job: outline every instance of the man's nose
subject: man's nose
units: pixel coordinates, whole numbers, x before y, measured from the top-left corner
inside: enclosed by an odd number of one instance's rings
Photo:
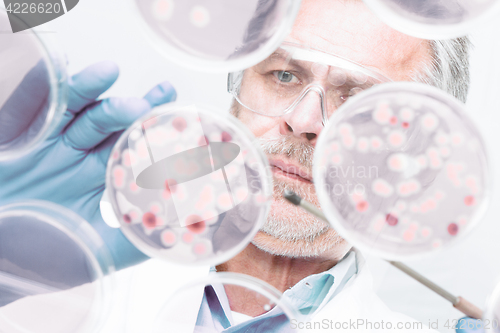
[[[314,146],[323,127],[323,118],[322,109],[323,97],[320,92],[313,90],[309,90],[298,103],[292,111],[282,116],[280,120],[280,133],[283,135],[292,135],[308,142]]]

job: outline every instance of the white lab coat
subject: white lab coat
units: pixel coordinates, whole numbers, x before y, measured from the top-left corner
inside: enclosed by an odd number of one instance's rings
[[[325,306],[319,309],[316,315],[308,320],[312,322],[322,322],[323,320],[346,323],[360,319],[372,322],[374,328],[360,326],[354,329],[347,327],[336,329],[334,323],[332,329],[321,328],[318,332],[331,332],[335,331],[350,332],[437,332],[428,328],[420,322],[421,327],[396,329],[398,323],[408,324],[419,323],[412,318],[403,314],[395,312],[388,308],[374,292],[371,273],[365,265],[365,259],[357,250],[356,257],[358,272],[347,283],[341,292],[337,295]],[[192,333],[204,291],[200,288],[196,293],[192,293],[189,302],[192,306],[188,308],[178,307],[173,317],[184,318],[193,325],[184,332]],[[137,310],[131,309],[137,315],[142,315],[142,325],[138,325],[139,321],[132,319],[127,326],[127,332],[135,333],[142,332],[141,328],[146,321],[153,320],[150,313],[142,312],[142,314],[137,313],[145,304],[139,301],[134,303]],[[208,273],[208,267],[191,267],[189,273],[177,278],[185,283],[190,279],[194,279]],[[138,290],[136,296],[149,298],[154,294],[148,295],[142,284],[142,289]],[[140,280],[148,278],[151,282],[151,278],[147,272],[143,271],[141,276],[135,276]],[[385,325],[384,329],[375,327],[375,323],[381,323],[382,319]],[[391,322],[393,329],[387,329],[386,322]],[[180,328],[172,328],[172,332],[182,332]],[[167,290],[169,286],[164,286],[166,294],[173,290]],[[303,332],[316,332],[308,329]],[[160,281],[163,277],[157,277]],[[164,330],[169,333],[171,330]]]
[[[116,278],[115,299],[112,310],[107,317],[101,332],[106,333],[143,333],[152,332],[154,321],[169,295],[187,282],[201,277],[209,273],[209,267],[192,267],[188,268],[176,266],[174,271],[173,266],[152,261],[137,268],[133,268],[117,273]],[[356,258],[358,266],[358,272],[347,282],[342,291],[324,306],[317,311],[314,317],[307,319],[299,319],[296,323],[297,327],[316,323],[316,329],[306,329],[305,332],[331,332],[335,331],[352,332],[436,332],[428,329],[422,324],[422,328],[414,326],[410,327],[405,325],[413,325],[416,321],[408,316],[392,311],[380,300],[373,290],[371,274],[365,266],[363,256],[358,252]],[[23,313],[40,313],[45,303],[54,303],[54,299],[66,299],[62,295],[66,293],[72,293],[85,290],[86,285],[67,291],[30,297],[20,300],[0,309],[0,327],[2,327],[2,314],[12,315],[16,309],[23,309]],[[175,316],[193,324],[188,328],[178,328],[168,327],[162,332],[192,333],[203,294],[203,287],[191,294],[191,299],[185,301],[193,306],[187,307],[175,307]],[[65,314],[63,305],[57,308],[59,318],[66,320],[72,314]],[[29,326],[44,327],[41,319],[45,316],[39,315],[37,320],[41,323]],[[51,330],[37,332],[55,333],[52,327]],[[403,324],[402,329],[397,329],[398,322]],[[392,329],[387,328],[388,321],[392,324]],[[47,315],[48,320],[55,320]],[[182,273],[174,275],[173,271]],[[368,322],[372,323],[371,330]],[[364,319],[364,323],[357,321]],[[358,323],[358,327],[352,325]],[[383,321],[385,326],[381,327]]]
[[[321,322],[326,319],[329,323],[327,328],[323,328],[318,332],[331,332],[335,331],[348,332],[437,332],[428,328],[425,324],[421,323],[405,328],[404,325],[408,325],[419,322],[410,317],[389,309],[375,293],[373,289],[373,283],[371,273],[365,265],[365,260],[358,250],[356,258],[358,266],[358,273],[353,276],[344,287],[343,290],[322,308],[318,309],[317,314],[309,321],[316,322]],[[351,322],[356,322],[362,320],[373,323],[371,327],[366,325],[350,326]],[[402,329],[397,329],[398,322],[403,324]],[[378,326],[378,330],[376,325],[382,325],[382,319],[384,322],[384,327]],[[390,321],[392,329],[387,328]],[[340,325],[341,328],[335,328],[335,325]],[[334,321],[332,325],[330,321]]]

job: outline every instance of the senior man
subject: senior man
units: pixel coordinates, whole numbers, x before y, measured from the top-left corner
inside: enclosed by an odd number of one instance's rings
[[[279,94],[284,94],[298,86],[297,91],[312,81],[303,80],[305,70],[314,72],[314,61],[297,65],[289,54],[283,55],[278,51],[262,62],[240,74],[240,85],[230,112],[248,126],[261,143],[271,163],[275,185],[271,212],[267,222],[248,247],[231,260],[217,267],[217,271],[237,272],[257,277],[271,284],[308,311],[327,310],[331,317],[337,318],[343,307],[356,307],[352,300],[341,296],[348,280],[351,295],[360,275],[362,260],[359,253],[347,254],[352,247],[332,229],[300,208],[292,206],[281,197],[285,188],[300,193],[319,208],[312,179],[312,157],[315,145],[323,128],[323,113],[331,114],[355,89],[345,89],[332,85],[328,79],[333,67],[325,67],[323,75],[316,70],[314,81],[325,88],[296,94],[296,103],[281,114],[270,109],[274,108]],[[418,81],[437,86],[465,102],[468,86],[468,38],[445,41],[427,41],[405,35],[385,25],[360,1],[305,0],[290,35],[286,39],[283,49],[287,50],[291,45],[299,48],[320,50],[325,53],[347,59],[373,72],[380,74],[393,81]],[[388,312],[383,313],[381,303],[366,295],[366,303],[362,298],[356,299],[360,316],[353,317],[378,319],[369,315],[370,310],[381,317],[390,317]],[[231,288],[226,287],[232,310],[251,314],[258,309],[249,306],[250,298],[243,302],[231,301]],[[366,79],[356,86],[362,90],[376,83],[366,84]],[[277,96],[259,90],[258,84],[264,85]],[[332,95],[328,89],[338,92]],[[345,301],[335,302],[340,297]]]
[[[420,81],[439,87],[465,102],[468,86],[468,40],[464,38],[447,41],[427,41],[404,35],[385,25],[359,0],[304,0],[292,31],[281,48],[261,63],[241,73],[230,74],[239,88],[231,92],[236,96],[230,111],[245,124],[260,141],[271,162],[275,183],[274,196],[270,215],[264,226],[247,248],[234,258],[215,268],[219,271],[243,273],[266,281],[282,292],[301,312],[311,314],[314,321],[325,319],[343,323],[351,319],[375,322],[390,321],[392,328],[408,329],[407,323],[413,323],[412,319],[391,312],[374,294],[361,256],[331,228],[281,198],[285,188],[292,189],[318,206],[311,175],[313,150],[327,117],[352,94],[384,81]],[[0,203],[5,203],[18,199],[42,199],[56,202],[72,209],[91,222],[107,243],[119,269],[146,259],[118,231],[108,228],[103,222],[99,212],[99,200],[104,188],[105,165],[111,148],[122,130],[155,106],[175,99],[175,91],[166,83],[154,89],[143,99],[107,99],[95,104],[95,99],[110,87],[117,77],[117,68],[107,62],[90,67],[72,78],[69,106],[62,123],[52,136],[35,152],[18,160],[2,163]],[[198,326],[228,332],[289,331],[295,323],[290,323],[271,311],[262,314],[255,299],[228,286],[225,291],[231,305],[230,310],[221,305],[220,296],[207,290],[199,304],[194,304]],[[251,105],[250,100],[266,101],[258,92],[264,82],[273,82],[274,87],[305,86],[288,55],[291,49],[348,61],[367,76],[362,82],[355,82],[345,93],[334,87],[328,78],[332,65],[313,70],[314,59],[293,59],[307,63],[302,67],[313,74],[314,88],[301,95],[281,114],[264,105]],[[275,63],[281,66],[266,72],[267,65]],[[241,314],[238,321],[231,317],[231,311]],[[60,188],[73,188],[71,193],[60,192]],[[369,327],[363,326],[355,329],[369,331]],[[422,326],[410,326],[416,331]]]

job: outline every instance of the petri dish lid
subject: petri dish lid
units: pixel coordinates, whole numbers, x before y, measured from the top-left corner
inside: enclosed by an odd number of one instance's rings
[[[315,154],[313,174],[320,204],[332,226],[349,242],[360,249],[390,260],[403,260],[413,258],[436,251],[461,239],[470,232],[485,212],[489,196],[489,179],[485,147],[480,134],[469,117],[465,114],[464,105],[451,96],[435,88],[421,83],[385,83],[359,94],[339,108],[330,119],[329,124],[321,134]]]
[[[287,332],[300,332],[299,328],[295,330],[289,322],[300,319],[300,314],[280,292],[266,282],[250,276],[237,273],[222,272],[220,273],[212,273],[205,277],[190,283],[180,288],[168,297],[166,302],[161,309],[154,322],[152,332],[157,333],[168,331],[183,333],[194,332],[219,333],[230,327],[241,330],[247,332],[271,332],[286,329]],[[220,324],[215,322],[211,315],[216,311]],[[209,316],[210,320],[204,320],[204,314]]]
[[[12,13],[8,16],[6,10],[0,7],[0,71],[1,75],[0,80],[0,161],[14,158],[24,155],[33,149],[49,135],[61,118],[66,108],[67,94],[65,61],[60,57],[56,47],[47,34],[40,34],[36,28],[17,33],[12,33],[10,20],[15,21],[16,26],[23,26],[23,21]]]
[[[486,333],[500,333],[500,282],[496,287],[491,296],[486,309],[483,322],[484,328]]]
[[[500,1],[496,0],[442,0],[438,1],[430,0],[363,0],[370,9],[382,20],[387,24],[395,29],[412,36],[427,39],[447,39],[464,36],[470,32],[473,28],[486,19],[489,19],[498,14],[500,10]]]
[[[63,207],[49,202],[39,201],[29,201],[21,203],[11,204],[0,208],[0,331],[12,333],[37,333],[98,332],[110,308],[112,294],[112,276],[114,265],[110,255],[102,240],[89,224],[73,212]]]
[[[185,265],[215,265],[227,261],[247,246],[263,224],[270,208],[272,191],[272,180],[265,155],[254,144],[254,138],[248,129],[229,113],[221,113],[207,106],[174,104],[157,107],[153,112],[134,123],[120,138],[113,149],[107,167],[106,185],[114,212],[126,237],[140,250],[149,256]]]
[[[277,49],[291,29],[298,13],[301,1],[297,0],[207,0],[203,1],[189,0],[130,0],[141,25],[153,44],[170,60],[186,67],[207,72],[223,72],[243,70],[263,60]]]

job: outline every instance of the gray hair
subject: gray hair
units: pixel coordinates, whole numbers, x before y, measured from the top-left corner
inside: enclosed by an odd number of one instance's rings
[[[469,52],[472,47],[472,44],[469,38],[466,36],[453,39],[441,40],[428,40],[432,58],[430,63],[423,64],[422,69],[413,75],[412,80],[434,86],[445,91],[464,103],[466,102],[470,83],[469,60]],[[242,45],[230,58],[253,51],[261,45],[268,38],[263,38],[267,31],[267,27],[276,17],[270,14],[274,12],[278,0],[259,0],[256,11],[250,22]],[[460,11],[463,9],[451,8],[442,9],[443,3],[436,3],[432,0],[421,0],[429,3],[425,5],[417,4],[412,0],[404,0],[399,5],[412,7],[411,11],[425,10],[428,11],[420,15],[438,17],[445,14],[455,16],[461,15]],[[458,10],[458,12],[453,12],[454,9]]]
[[[425,64],[424,68],[414,75],[413,80],[419,82],[425,83],[439,88],[452,95],[462,102],[466,103],[470,82],[469,59],[469,52],[472,47],[472,44],[469,38],[466,36],[458,38],[446,40],[430,40],[429,43],[432,54],[432,59],[430,64]]]

